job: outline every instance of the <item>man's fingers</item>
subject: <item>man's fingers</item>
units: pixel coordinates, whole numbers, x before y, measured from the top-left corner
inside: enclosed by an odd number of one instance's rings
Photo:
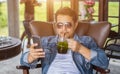
[[[34,54],[41,53],[43,52],[43,49],[35,49],[30,52]]]
[[[41,53],[36,54],[39,56],[45,56],[45,52],[43,52]]]
[[[74,39],[67,39],[68,44],[69,43],[73,43],[74,41]]]
[[[41,52],[34,54],[34,57],[38,58],[45,57],[45,52]]]
[[[35,43],[31,45],[30,48],[31,49],[35,49],[33,48],[39,44]]]
[[[36,59],[40,58],[45,57],[45,52],[33,52],[29,54],[34,58],[35,59]]]
[[[74,41],[75,40],[71,39],[66,40],[68,41],[68,45],[70,46],[74,44]]]
[[[39,49],[35,49],[36,52],[43,52],[43,49],[41,48]]]

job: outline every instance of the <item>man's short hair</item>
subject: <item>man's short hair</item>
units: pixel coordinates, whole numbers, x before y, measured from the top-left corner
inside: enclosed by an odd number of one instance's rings
[[[60,8],[55,14],[55,21],[57,21],[57,16],[60,15],[67,15],[71,17],[72,17],[72,18],[75,23],[78,19],[78,16],[75,11],[68,7],[62,7],[64,8]]]

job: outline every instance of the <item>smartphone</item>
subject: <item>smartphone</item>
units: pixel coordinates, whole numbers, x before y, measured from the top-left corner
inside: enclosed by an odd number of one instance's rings
[[[39,45],[35,46],[35,49],[41,48],[40,40],[40,36],[36,35],[32,35],[33,43],[37,43]]]

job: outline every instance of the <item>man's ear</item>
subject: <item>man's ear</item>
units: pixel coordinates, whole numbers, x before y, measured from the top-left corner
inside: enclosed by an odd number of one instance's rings
[[[78,21],[76,21],[74,29],[75,31],[78,25]]]
[[[55,24],[53,24],[53,28],[55,35],[57,31],[56,32],[56,28]]]

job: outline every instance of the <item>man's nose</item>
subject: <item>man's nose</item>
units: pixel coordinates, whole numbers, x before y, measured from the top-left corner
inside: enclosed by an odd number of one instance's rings
[[[64,25],[63,24],[62,30],[66,31],[67,29],[68,28]]]
[[[67,29],[65,25],[62,27],[63,36],[64,35],[67,33]]]

